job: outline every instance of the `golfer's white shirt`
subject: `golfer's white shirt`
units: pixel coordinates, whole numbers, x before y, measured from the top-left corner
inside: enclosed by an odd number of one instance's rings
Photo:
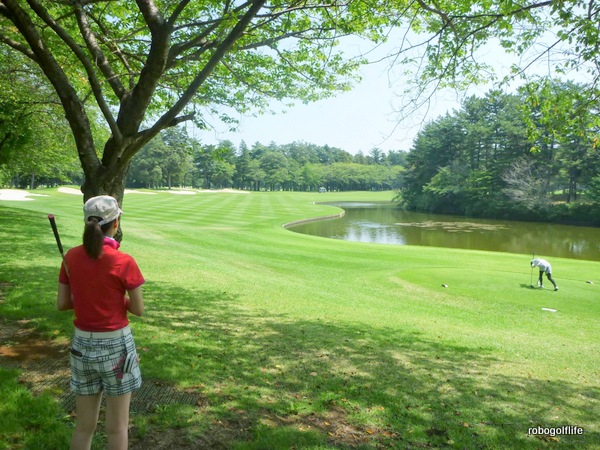
[[[532,267],[538,266],[540,271],[546,272],[547,273],[551,273],[551,266],[549,262],[543,259],[542,259],[537,258],[532,261]]]

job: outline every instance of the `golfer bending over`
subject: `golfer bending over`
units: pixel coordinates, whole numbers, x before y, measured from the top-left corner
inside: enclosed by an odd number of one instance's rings
[[[548,279],[554,286],[554,291],[558,291],[558,287],[552,277],[552,269],[550,263],[543,259],[538,258],[531,260],[531,267],[539,267],[539,273],[538,284],[537,282],[539,288],[543,288],[543,274],[545,273]]]
[[[103,391],[107,394],[105,423],[109,449],[127,449],[130,399],[131,392],[141,387],[141,376],[136,348],[128,321],[128,311],[141,317],[144,309],[141,287],[145,280],[134,259],[126,254],[118,251],[119,244],[113,237],[118,229],[121,211],[116,200],[108,195],[90,198],[84,205],[84,222],[83,244],[68,251],[60,271],[57,304],[59,310],[74,309],[75,317],[74,321],[75,329],[71,352],[71,388],[76,395],[76,423],[71,442],[71,449],[90,449],[97,423]]]

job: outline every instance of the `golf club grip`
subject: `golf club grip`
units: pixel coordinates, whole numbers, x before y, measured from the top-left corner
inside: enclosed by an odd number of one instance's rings
[[[57,228],[55,220],[53,215],[49,215],[48,218],[50,222],[53,231],[59,250],[60,253],[63,254],[63,249],[60,238]]]

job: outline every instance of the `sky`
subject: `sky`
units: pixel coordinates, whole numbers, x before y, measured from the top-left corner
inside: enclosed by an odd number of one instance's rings
[[[227,132],[219,129],[201,132],[197,137],[205,144],[215,144],[222,140],[230,140],[237,146],[243,139],[250,148],[257,141],[265,145],[274,142],[281,145],[298,141],[340,148],[354,154],[360,151],[366,154],[375,147],[385,151],[396,150],[409,150],[413,140],[423,123],[424,113],[418,114],[411,119],[398,123],[398,114],[396,110],[401,102],[398,93],[404,88],[389,81],[387,64],[382,63],[365,67],[361,70],[362,80],[351,91],[338,94],[334,97],[305,105],[301,103],[282,113],[257,117],[242,117],[237,132]],[[425,120],[432,120],[460,106],[456,96],[448,92],[446,96],[438,95],[435,103],[426,115]],[[285,107],[275,104],[274,108],[281,110]]]
[[[408,119],[400,120],[398,111],[407,100],[399,95],[406,88],[406,81],[392,72],[387,61],[365,66],[361,69],[362,80],[349,92],[339,93],[334,97],[306,105],[299,104],[282,113],[257,117],[241,117],[237,132],[227,132],[227,125],[222,125],[220,129],[197,132],[195,136],[206,144],[215,144],[223,140],[230,140],[237,147],[242,140],[250,147],[256,142],[266,145],[272,142],[282,145],[297,141],[340,148],[354,154],[361,152],[368,154],[371,149],[378,148],[387,152],[393,150],[409,151],[415,137],[425,124],[449,112],[460,109],[460,102],[466,96],[472,95],[483,96],[493,84],[474,86],[467,92],[442,91],[434,94],[427,108],[422,108],[412,113]],[[501,76],[508,74],[511,63],[519,63],[516,58],[508,55],[497,45],[490,43],[479,52],[478,57],[492,66],[495,72]],[[344,51],[361,53],[371,44],[352,42]],[[371,60],[376,60],[389,53],[391,46],[381,48],[369,55]],[[548,65],[541,65],[538,71],[548,71]],[[284,106],[275,104],[272,109],[283,110]]]

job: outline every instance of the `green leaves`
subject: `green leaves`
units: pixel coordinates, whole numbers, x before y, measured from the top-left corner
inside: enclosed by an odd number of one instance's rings
[[[356,79],[354,74],[363,59],[346,59],[338,49],[339,39],[350,34],[381,41],[385,35],[385,27],[396,20],[388,5],[359,1],[324,5],[314,2],[297,4],[283,1],[266,2],[259,0],[241,4],[205,1],[143,2],[109,0],[82,4],[47,3],[36,7],[15,2],[3,4],[0,23],[0,41],[14,52],[22,52],[37,64],[59,97],[72,132],[86,177],[88,194],[109,193],[121,198],[122,181],[127,165],[138,151],[162,130],[191,119],[204,128],[215,118],[235,127],[238,114],[269,111],[269,101],[275,99],[289,105],[296,101],[308,102],[331,96],[334,92],[347,90]],[[97,157],[93,129],[93,110],[102,111],[102,127],[111,130],[101,157]]]
[[[484,98],[469,98],[464,102],[461,110],[427,125],[417,137],[413,148],[407,158],[408,167],[405,174],[402,194],[405,204],[411,208],[464,214],[497,215],[504,211],[519,212],[549,210],[555,191],[564,192],[567,203],[577,200],[581,190],[588,185],[598,171],[600,159],[594,145],[598,127],[595,103],[588,96],[591,91],[587,86],[541,79],[523,87],[520,95],[510,95],[491,90]]]
[[[556,39],[567,45],[564,59],[555,65],[565,70],[586,63],[592,69],[599,63],[596,44],[600,36],[594,18],[598,11],[593,3],[585,11],[574,1],[523,4],[511,1],[463,1],[371,2],[362,0],[324,4],[316,2],[292,3],[281,0],[223,4],[214,0],[141,2],[109,0],[82,5],[47,2],[34,8],[28,3],[4,2],[0,24],[0,40],[11,53],[19,52],[37,64],[60,99],[91,190],[114,189],[132,157],[158,132],[189,119],[204,127],[217,119],[235,127],[239,114],[269,112],[272,99],[285,105],[322,99],[348,89],[357,81],[356,69],[367,60],[359,55],[345,56],[339,46],[345,36],[353,36],[379,43],[387,40],[391,29],[405,27],[409,30],[400,44],[396,60],[413,73],[414,84],[406,90],[413,95],[442,87],[467,88],[470,84],[490,81],[492,66],[478,58],[478,53],[487,42],[496,39],[509,51],[523,56],[547,30],[557,29]],[[94,128],[104,128],[106,146],[98,159]],[[426,36],[421,42],[413,43],[414,35]],[[102,113],[100,122],[94,114],[98,109]]]

